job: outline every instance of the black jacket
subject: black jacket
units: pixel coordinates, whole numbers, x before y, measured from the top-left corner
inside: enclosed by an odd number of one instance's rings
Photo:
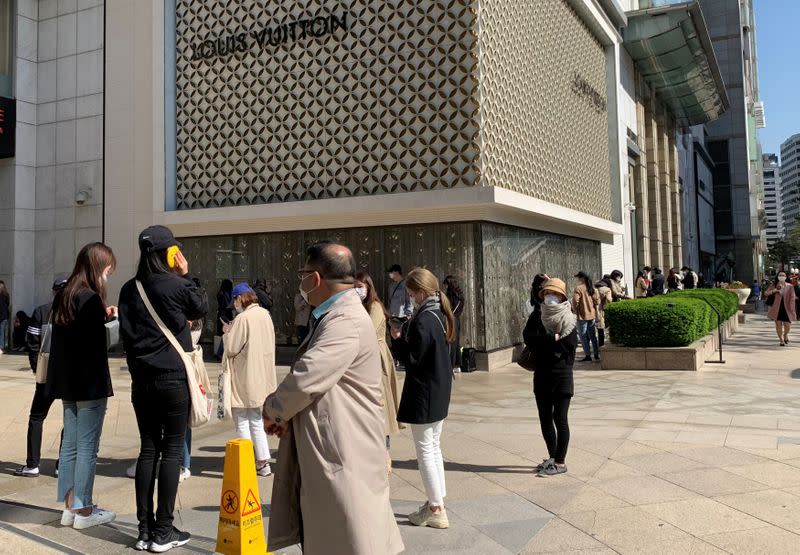
[[[406,376],[397,416],[397,421],[412,424],[426,424],[440,421],[448,416],[452,382],[452,366],[449,348],[444,329],[445,319],[440,310],[431,308],[427,300],[403,327],[403,336],[396,343],[396,356],[405,363]]]
[[[0,294],[0,322],[5,321],[9,319],[11,302],[9,294]]]
[[[52,307],[52,303],[46,303],[36,308],[34,311],[26,331],[26,349],[29,356],[29,361],[32,369],[35,373],[42,339],[43,326],[49,322]]]
[[[105,324],[107,320],[105,305],[98,294],[89,289],[83,289],[76,296],[73,302],[74,320],[66,325],[53,324],[47,376],[46,393],[54,398],[72,402],[96,400],[113,396],[113,392],[109,370],[107,353]],[[59,292],[53,302],[57,307],[63,292]]]
[[[524,342],[533,355],[537,374],[541,372],[559,371],[563,370],[572,371],[578,342],[577,331],[573,330],[570,334],[556,341],[554,336],[546,331],[541,320],[541,313],[539,307],[535,304],[535,308],[529,317],[523,333]]]
[[[664,293],[665,278],[663,274],[655,274],[652,279],[649,288],[648,295],[652,296],[665,294]]]
[[[260,306],[266,310],[271,311],[274,303],[272,297],[272,295],[265,290],[261,288],[256,287],[254,290],[258,299]]]
[[[185,367],[183,361],[151,317],[138,292],[134,278],[125,284],[121,290],[119,302],[120,333],[126,353],[128,365],[134,380],[138,378],[151,378],[157,375],[174,379],[185,379]],[[143,285],[148,297],[156,312],[165,324],[174,334],[185,351],[190,353],[193,348],[188,321],[204,318],[208,310],[207,298],[197,279],[189,275],[183,277],[171,274],[154,274]]]

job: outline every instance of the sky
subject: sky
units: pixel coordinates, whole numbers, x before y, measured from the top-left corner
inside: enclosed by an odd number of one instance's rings
[[[766,128],[759,130],[763,153],[779,153],[781,143],[792,135],[800,132],[800,0],[753,0],[756,20],[756,42],[761,99],[764,103],[766,122]]]

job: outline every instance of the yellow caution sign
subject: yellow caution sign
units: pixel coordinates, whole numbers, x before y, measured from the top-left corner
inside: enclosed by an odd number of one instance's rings
[[[227,442],[226,448],[223,479],[221,493],[216,551],[225,555],[238,555],[263,554],[267,553],[261,504],[259,492],[252,441],[244,439],[237,439]]]

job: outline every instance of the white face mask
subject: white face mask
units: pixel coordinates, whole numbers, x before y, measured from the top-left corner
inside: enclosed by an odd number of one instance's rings
[[[239,302],[234,302],[234,308],[237,314],[242,312],[244,310]]]
[[[778,281],[782,283],[786,281],[786,276],[778,276]]]
[[[365,287],[356,287],[355,290],[362,301],[366,300],[367,296],[367,288]]]
[[[301,281],[299,285],[299,292],[303,299],[307,304],[310,304],[308,295],[318,287],[315,287],[309,291],[305,291],[303,288],[303,282],[309,277],[313,275],[313,272],[304,277]]]
[[[554,294],[547,294],[544,299],[544,303],[547,305],[557,305],[561,303],[561,302],[558,296]]]

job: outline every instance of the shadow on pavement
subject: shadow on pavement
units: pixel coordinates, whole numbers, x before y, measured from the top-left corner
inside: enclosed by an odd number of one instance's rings
[[[445,461],[444,466],[446,471],[454,471],[478,473],[508,473],[529,474],[534,471],[536,465],[526,466],[504,465],[478,465]],[[409,460],[401,461],[393,460],[392,467],[396,469],[418,470],[418,464],[417,460]]]

